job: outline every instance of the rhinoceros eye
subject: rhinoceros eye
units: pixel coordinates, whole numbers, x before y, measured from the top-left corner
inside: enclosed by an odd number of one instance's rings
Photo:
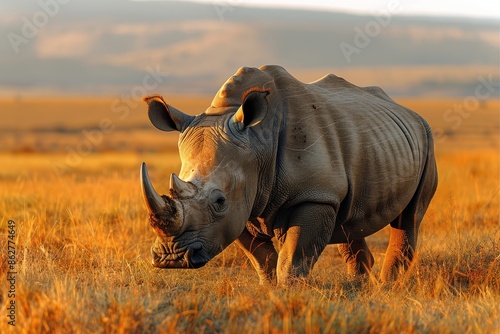
[[[217,197],[216,203],[220,206],[224,206],[226,199],[223,197],[219,197],[218,199]]]
[[[219,190],[214,190],[211,195],[212,206],[216,212],[221,213],[227,208],[227,201],[223,193]]]

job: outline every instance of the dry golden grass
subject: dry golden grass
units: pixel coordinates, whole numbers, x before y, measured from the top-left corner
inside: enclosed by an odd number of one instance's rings
[[[70,152],[78,149],[78,145],[90,141],[90,151],[169,151],[175,148],[177,135],[158,132],[148,121],[146,106],[143,102],[124,98],[69,98],[0,99],[0,108],[3,112],[0,127],[0,151],[15,152]],[[459,150],[479,147],[497,149],[500,138],[500,101],[495,99],[471,100],[478,103],[469,107],[470,100],[462,99],[435,99],[401,98],[396,101],[423,115],[433,128],[440,147],[447,150],[452,149]],[[200,114],[210,105],[211,97],[189,96],[165,96],[166,102],[192,115]]]
[[[175,142],[173,135],[161,136],[159,132],[152,127],[147,117],[147,108],[144,102],[124,97],[110,98],[78,97],[80,98],[58,97],[59,98],[5,99],[0,99],[0,110],[2,110],[2,121],[0,125],[0,151],[21,153],[34,152],[69,152],[78,150],[78,145],[84,145],[81,150],[86,151],[122,151],[130,150],[143,151],[172,149]],[[175,106],[180,106],[183,111],[192,114],[198,114],[204,111],[211,103],[211,97],[188,96],[172,98],[168,95],[164,95],[167,102]],[[90,148],[84,146],[90,141]]]
[[[462,135],[458,128],[456,136],[449,136],[436,147],[441,184],[421,228],[417,260],[408,273],[391,286],[382,285],[377,280],[388,239],[387,229],[367,239],[375,257],[374,277],[352,281],[345,274],[345,267],[334,246],[327,247],[308,280],[302,284],[287,288],[260,287],[256,273],[242,252],[233,245],[199,270],[158,270],[150,265],[149,247],[155,238],[148,225],[138,179],[140,162],[147,161],[153,181],[159,192],[166,192],[168,174],[179,170],[177,151],[169,149],[174,137],[167,137],[161,153],[126,148],[121,152],[98,148],[62,172],[53,166],[66,162],[67,152],[0,153],[0,214],[0,262],[1,282],[0,333],[140,333],[144,332],[179,333],[205,332],[250,333],[361,333],[400,332],[491,333],[500,331],[500,251],[499,150],[490,146],[491,136]],[[7,270],[7,222],[10,218],[16,222],[17,275],[16,280],[16,327],[9,326],[7,320],[8,285],[4,274]],[[414,101],[414,109],[442,110],[442,104]],[[165,134],[144,131],[148,138],[143,144],[151,145]],[[490,110],[491,118],[483,126],[493,128],[494,113]],[[442,120],[438,114],[430,118],[431,124]],[[460,129],[477,128],[468,124],[468,118]],[[460,145],[473,139],[475,145]],[[115,137],[115,132],[105,135]]]
[[[429,123],[433,130],[437,149],[441,151],[460,151],[465,149],[469,150],[486,149],[498,150],[500,142],[500,101],[493,99],[487,100],[445,99],[424,99],[407,98],[403,99],[396,99],[397,102],[415,111],[424,117]],[[477,102],[477,107],[472,104],[468,105],[471,100]]]

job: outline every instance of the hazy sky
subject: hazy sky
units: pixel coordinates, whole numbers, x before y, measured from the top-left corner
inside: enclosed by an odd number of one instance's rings
[[[370,14],[389,8],[390,4],[394,5],[398,8],[397,13],[407,15],[434,15],[457,16],[475,17],[496,18],[500,19],[500,0],[456,0],[452,1],[448,0],[368,0],[346,1],[308,0],[195,0],[201,2],[224,6],[235,6],[248,4],[262,6],[272,6],[303,7],[321,9],[330,9],[357,13]]]

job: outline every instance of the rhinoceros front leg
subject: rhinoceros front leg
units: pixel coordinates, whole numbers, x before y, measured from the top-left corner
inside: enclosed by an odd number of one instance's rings
[[[338,249],[343,258],[347,265],[347,271],[349,275],[355,277],[369,272],[373,265],[374,259],[366,243],[365,239],[361,239],[359,240],[353,240],[348,243],[339,244]]]
[[[276,280],[276,268],[278,256],[273,244],[271,238],[261,237],[255,237],[245,229],[236,242],[243,250],[250,260],[257,272],[259,276],[261,284],[271,283],[272,285]]]
[[[316,262],[319,256],[326,246],[331,237],[334,227],[336,214],[333,206],[311,203],[306,203],[297,207],[290,213],[288,227],[284,235],[280,239],[283,243],[278,256],[277,276],[278,284],[285,285],[297,278],[306,277]]]

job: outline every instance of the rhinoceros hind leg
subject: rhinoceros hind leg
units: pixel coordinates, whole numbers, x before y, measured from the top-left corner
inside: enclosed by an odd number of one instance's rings
[[[381,273],[381,280],[386,282],[393,280],[397,277],[400,269],[406,269],[409,265],[413,258],[417,242],[418,230],[421,222],[432,198],[436,190],[438,182],[437,169],[433,151],[433,141],[430,133],[430,129],[427,124],[427,129],[429,142],[428,144],[429,150],[425,167],[424,168],[421,179],[414,196],[410,202],[400,215],[390,223],[390,239],[383,266]]]
[[[412,230],[405,230],[396,228],[391,226],[390,229],[390,239],[380,277],[383,282],[387,282],[395,280],[398,276],[400,269],[406,270],[409,266],[413,258],[416,244],[417,234],[416,229]]]
[[[271,239],[272,238],[254,237],[246,228],[237,240],[237,244],[241,247],[258,273],[260,280],[260,284],[274,284],[276,281],[276,268],[278,256]]]
[[[368,273],[371,269],[374,263],[374,259],[366,243],[365,239],[358,240],[353,240],[348,243],[343,243],[338,245],[338,249],[343,258],[346,263],[347,267],[347,271],[350,276],[355,277]]]

